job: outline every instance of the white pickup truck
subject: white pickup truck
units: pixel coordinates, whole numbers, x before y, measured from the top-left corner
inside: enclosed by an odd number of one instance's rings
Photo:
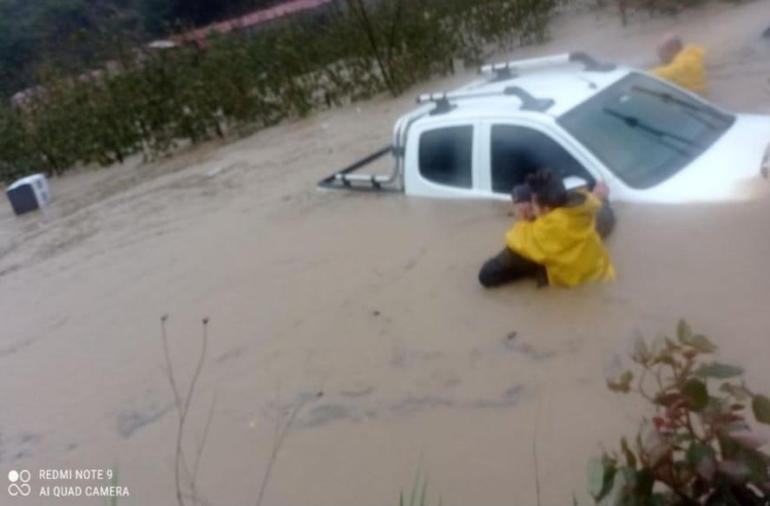
[[[395,125],[393,144],[322,180],[320,187],[404,191],[407,195],[448,198],[508,199],[512,188],[537,168],[546,167],[561,174],[571,187],[603,181],[609,186],[614,201],[676,203],[751,199],[767,182],[770,165],[770,116],[731,114],[696,95],[641,71],[619,65],[599,62],[582,52],[483,66],[483,78],[455,91],[419,96],[417,109],[401,117]],[[390,174],[362,174],[360,169],[389,154],[394,165]]]

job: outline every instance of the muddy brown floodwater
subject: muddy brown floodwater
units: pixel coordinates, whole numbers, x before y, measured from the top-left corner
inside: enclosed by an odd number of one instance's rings
[[[211,317],[209,353],[190,418],[188,445],[193,448],[215,398],[214,416],[200,470],[199,488],[214,506],[254,504],[279,423],[298,404],[302,405],[278,455],[263,505],[395,505],[400,490],[409,488],[418,468],[429,476],[429,495],[445,504],[536,504],[533,450],[537,450],[543,505],[571,504],[573,493],[586,505],[584,471],[587,458],[636,428],[642,405],[606,391],[604,380],[637,332],[651,336],[671,329],[681,316],[719,343],[724,360],[743,364],[756,387],[770,392],[770,288],[770,199],[749,204],[693,207],[619,206],[619,226],[608,244],[620,274],[617,283],[570,290],[539,290],[528,284],[484,292],[476,283],[478,265],[499,247],[510,220],[505,205],[482,202],[450,202],[319,191],[314,186],[319,177],[388,142],[393,120],[410,108],[417,92],[454,87],[470,78],[469,74],[427,83],[396,100],[383,97],[274,128],[230,144],[201,146],[160,162],[85,171],[52,181],[56,203],[45,213],[16,219],[4,205],[0,215],[0,400],[0,466],[3,470],[114,467],[132,495],[119,505],[160,506],[174,504],[173,463],[176,420],[164,370],[159,318],[168,312],[169,341],[181,382],[190,378],[199,344],[201,317]],[[740,111],[770,113],[770,42],[760,36],[770,23],[770,2],[756,1],[738,7],[716,4],[680,17],[636,21],[624,30],[615,17],[581,13],[557,18],[550,43],[517,51],[516,57],[585,48],[601,57],[641,64],[652,60],[654,42],[671,29],[708,47],[713,100]],[[37,499],[23,504],[103,504],[104,500]]]

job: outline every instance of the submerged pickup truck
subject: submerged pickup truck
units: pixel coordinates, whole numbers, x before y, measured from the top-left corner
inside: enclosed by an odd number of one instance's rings
[[[540,167],[547,167],[564,177],[568,187],[591,186],[598,180],[608,184],[614,201],[672,203],[747,200],[770,183],[766,180],[770,171],[770,116],[732,114],[687,91],[637,69],[598,61],[585,53],[568,54],[482,66],[481,78],[455,91],[419,96],[417,108],[399,119],[395,125],[392,144],[319,182],[322,188],[399,191],[418,197],[508,199],[511,189]],[[392,160],[392,170],[386,174],[360,173],[367,166],[388,155]]]

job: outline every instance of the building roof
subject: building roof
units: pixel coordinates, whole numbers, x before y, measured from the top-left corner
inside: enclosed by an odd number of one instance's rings
[[[306,11],[312,10],[332,3],[335,0],[289,0],[272,7],[251,12],[240,17],[224,21],[178,35],[172,38],[178,42],[194,42],[202,45],[211,34],[224,34],[257,26],[268,22],[287,17]]]

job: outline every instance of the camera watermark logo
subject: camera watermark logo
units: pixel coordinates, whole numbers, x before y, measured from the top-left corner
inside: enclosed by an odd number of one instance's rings
[[[8,487],[8,493],[12,496],[20,496],[25,497],[31,495],[31,486],[29,483],[31,480],[31,473],[27,470],[15,471],[17,470],[11,470],[8,474],[8,479],[10,483]]]

